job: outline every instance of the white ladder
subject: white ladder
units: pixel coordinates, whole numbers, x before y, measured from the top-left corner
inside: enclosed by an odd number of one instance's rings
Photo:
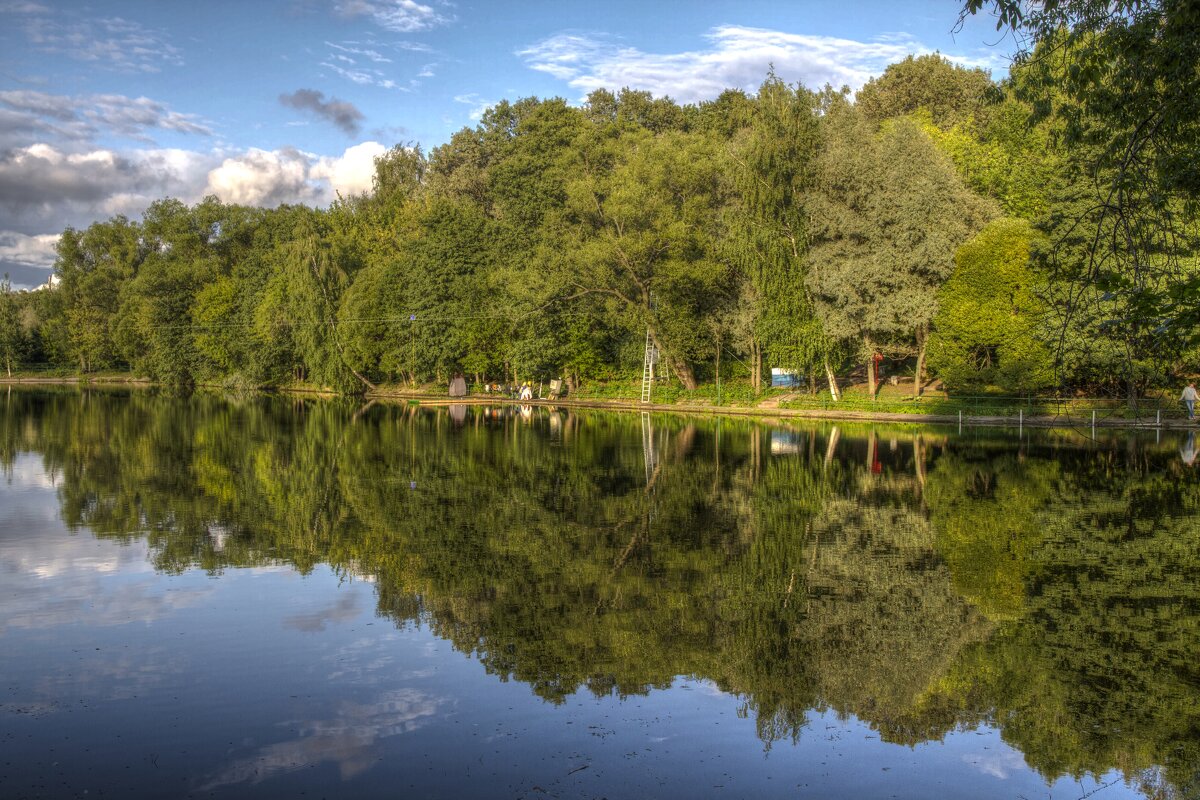
[[[651,397],[651,391],[654,378],[654,349],[649,327],[647,330],[644,357],[641,396],[641,404],[649,404]]]

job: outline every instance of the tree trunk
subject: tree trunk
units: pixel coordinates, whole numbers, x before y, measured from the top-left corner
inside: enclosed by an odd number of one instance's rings
[[[869,395],[871,396],[872,400],[876,400],[877,388],[876,364],[873,350],[869,352],[867,363],[867,371]]]
[[[914,377],[914,399],[920,399],[922,392],[922,386],[923,372],[926,354],[926,349],[927,333],[924,325],[919,325],[916,330],[917,352],[917,359]]]
[[[829,386],[831,397],[834,402],[841,401],[840,392],[836,376],[833,371],[827,357],[824,360],[824,368]]]
[[[751,370],[752,388],[756,396],[761,391],[762,379],[760,344],[757,336],[752,336],[751,341]]]
[[[698,384],[691,368],[686,362],[674,359],[670,359],[670,365],[686,390],[694,390],[698,388]]]
[[[719,337],[716,342],[716,362],[715,373],[717,392],[717,404],[720,405],[720,368],[721,346],[721,341]]]
[[[661,360],[665,359],[668,365],[687,390],[695,390],[698,386],[693,370],[687,362],[665,354],[655,331],[651,327],[650,331],[651,343],[658,350]]]

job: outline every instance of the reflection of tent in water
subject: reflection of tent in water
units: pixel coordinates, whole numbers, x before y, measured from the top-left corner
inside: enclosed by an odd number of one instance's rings
[[[453,377],[450,383],[449,390],[449,396],[454,397],[465,397],[467,394],[467,388],[464,376],[460,374]]]
[[[449,415],[452,422],[457,425],[461,425],[465,423],[467,415],[467,406],[464,404],[449,404]]]

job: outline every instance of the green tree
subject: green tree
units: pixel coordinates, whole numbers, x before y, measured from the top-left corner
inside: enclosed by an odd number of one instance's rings
[[[83,373],[116,365],[120,359],[114,337],[123,286],[136,275],[149,250],[139,225],[118,215],[107,222],[95,222],[84,231],[66,228],[56,245],[55,271],[61,282],[57,290],[61,303],[64,355]]]
[[[20,364],[26,345],[24,331],[22,330],[20,310],[17,295],[13,290],[7,272],[0,282],[0,357],[3,361],[7,377],[11,377],[14,368]]]
[[[855,103],[865,117],[877,123],[921,111],[926,112],[937,127],[944,129],[968,122],[987,99],[994,86],[986,70],[959,67],[937,53],[918,56],[909,55],[901,61],[889,65],[880,76],[870,79],[856,94]]]
[[[350,284],[356,265],[345,254],[334,234],[332,215],[306,209],[296,209],[291,216],[293,225],[288,238],[278,249],[274,270],[263,289],[263,293],[254,313],[256,333],[261,338],[283,337],[297,362],[292,366],[296,376],[320,385],[345,390],[356,388],[374,388],[374,384],[353,366],[338,325],[337,314],[342,295]]]
[[[648,326],[652,338],[685,388],[696,389],[694,362],[710,345],[699,324],[724,278],[725,266],[714,257],[714,240],[719,230],[719,214],[725,199],[725,189],[712,141],[698,135],[670,132],[656,136],[638,129],[609,140],[600,158],[587,162],[582,175],[568,185],[567,207],[570,225],[565,236],[563,251],[548,258],[550,284],[563,298],[572,299],[599,294],[615,300],[615,309],[632,329]]]
[[[969,0],[963,4],[962,16],[991,8],[999,26],[1022,34],[1025,46],[1013,71],[1018,94],[1033,103],[1036,118],[1051,118],[1061,125],[1065,149],[1075,162],[1070,166],[1079,182],[1089,184],[1085,202],[1056,202],[1050,213],[1062,216],[1070,206],[1070,218],[1047,229],[1057,247],[1061,240],[1067,258],[1052,265],[1056,273],[1062,271],[1063,339],[1073,336],[1073,317],[1093,318],[1099,313],[1089,298],[1089,286],[1098,289],[1096,297],[1116,296],[1121,332],[1116,338],[1125,355],[1122,375],[1130,404],[1146,379],[1146,365],[1138,361],[1147,338],[1170,331],[1170,339],[1192,339],[1196,329],[1200,276],[1190,265],[1196,253],[1196,198],[1200,193],[1200,75],[1194,66],[1200,62],[1200,11],[1191,0],[1137,0],[1034,3],[1021,0]]]
[[[1044,340],[1046,309],[1038,294],[1039,286],[1030,264],[1030,246],[1035,234],[1028,222],[999,218],[957,250],[954,272],[938,292],[938,308],[929,342],[929,367],[951,388],[977,389],[996,386],[1008,391],[1029,392],[1054,384],[1053,357]]]
[[[952,166],[915,121],[905,118],[886,123],[879,131],[841,96],[833,96],[824,119],[824,146],[818,160],[816,186],[809,204],[813,235],[807,284],[828,336],[849,343],[867,366],[869,390],[876,393],[874,352],[916,356],[914,391],[919,396],[928,332],[937,308],[937,291],[953,271],[955,250],[981,228],[994,211],[964,185]]]
[[[731,210],[729,234],[724,240],[730,259],[737,265],[746,283],[738,307],[750,316],[743,349],[749,352],[752,384],[756,392],[761,388],[765,355],[773,365],[811,372],[819,363],[828,366],[823,333],[805,288],[806,260],[809,236],[804,200],[812,185],[819,140],[816,98],[801,86],[790,87],[772,74],[759,89],[750,126],[732,151],[737,198]]]
[[[1062,172],[1055,126],[1048,122],[1029,125],[1031,107],[1015,98],[1009,88],[1003,101],[948,129],[938,128],[930,118],[921,117],[924,129],[943,151],[947,153],[972,189],[995,200],[1008,216],[1032,221],[1047,212],[1053,187]]]

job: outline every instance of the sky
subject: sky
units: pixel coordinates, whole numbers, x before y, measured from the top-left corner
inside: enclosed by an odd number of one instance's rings
[[[120,213],[135,220],[156,199],[173,196],[191,204],[212,193],[229,202],[268,206],[301,202],[322,207],[337,197],[369,190],[374,158],[395,144],[418,144],[428,152],[462,128],[475,126],[486,108],[503,98],[560,97],[579,104],[592,89],[630,87],[691,104],[711,99],[728,87],[754,92],[771,66],[788,83],[859,87],[905,55],[939,52],[957,63],[985,68],[1003,78],[1014,46],[985,15],[956,28],[961,3],[953,0],[328,0],[0,0],[0,274],[8,273],[15,288],[44,284],[53,266],[55,240],[67,225],[80,228]]]

